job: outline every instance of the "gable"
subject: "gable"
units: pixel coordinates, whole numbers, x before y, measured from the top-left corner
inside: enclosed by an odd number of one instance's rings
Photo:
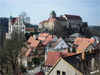
[[[68,46],[63,40],[61,41],[56,45],[54,49],[56,49],[67,48]]]
[[[42,42],[39,42],[39,43],[36,48],[36,49],[41,50],[45,49],[44,48],[44,44],[43,46]]]
[[[57,70],[60,71],[60,74],[63,72],[61,71],[66,72],[66,75],[84,75],[75,68],[67,62],[62,58],[60,58],[49,72],[48,75],[55,75],[56,74]]]
[[[34,56],[34,53],[32,49],[28,56]]]

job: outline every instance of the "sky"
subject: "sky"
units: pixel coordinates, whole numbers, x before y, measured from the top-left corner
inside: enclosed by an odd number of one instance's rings
[[[53,10],[54,10],[59,18],[60,15],[69,14],[73,15],[77,15],[81,16],[81,17],[84,22],[88,22],[88,25],[100,25],[100,0],[0,0],[0,17],[10,17],[10,15],[15,16],[13,17],[17,17],[20,13],[24,11],[25,13],[26,11],[27,15],[32,19],[30,19],[32,24],[38,24],[42,21],[48,19],[49,17],[50,12]]]

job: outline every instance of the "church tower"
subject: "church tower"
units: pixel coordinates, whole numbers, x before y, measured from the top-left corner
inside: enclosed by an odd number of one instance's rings
[[[50,13],[50,18],[56,18],[56,14],[54,10]]]

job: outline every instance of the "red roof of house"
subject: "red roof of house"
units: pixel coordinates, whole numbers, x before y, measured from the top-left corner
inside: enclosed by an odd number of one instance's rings
[[[45,20],[41,22],[39,23],[41,24],[45,24],[43,23],[51,22],[57,20],[54,18],[52,19]]]
[[[78,38],[80,37],[76,38],[74,44],[78,45],[76,49],[77,52],[81,52],[85,50],[89,45],[94,43],[95,40],[90,38],[91,39],[87,38]]]
[[[42,21],[42,22],[39,23],[42,24],[49,22],[56,21],[56,20],[61,21],[65,21],[67,20],[63,17],[58,17],[54,18]]]
[[[49,33],[41,33],[40,32],[39,37],[45,37],[49,36]]]
[[[33,36],[29,36],[31,37],[26,41],[30,43],[32,42],[37,38]]]
[[[80,45],[79,44],[83,41],[89,41],[87,42],[93,43],[94,41],[94,39],[89,38],[85,38],[77,37],[74,42],[74,44]]]
[[[20,56],[24,56],[27,50],[27,48],[23,47],[20,52],[19,54]]]
[[[47,58],[45,62],[45,65],[48,66],[53,66],[57,61],[60,57],[66,57],[71,56],[76,54],[77,53],[72,53],[62,52],[50,51],[48,51]]]
[[[34,28],[26,27],[26,31],[34,31],[35,29]]]
[[[60,52],[50,51],[48,51],[47,58],[45,62],[45,65],[49,66],[53,66],[61,56]]]
[[[74,19],[74,20],[78,19],[82,20],[80,16],[74,15],[65,14],[65,17],[67,17],[67,19]]]
[[[38,39],[37,41],[35,36],[30,36],[30,38],[26,41],[30,44],[27,44],[31,47],[36,48],[40,42]]]
[[[11,20],[12,24],[14,24],[18,18],[14,18]]]
[[[50,35],[44,40],[43,44],[46,45],[56,37],[56,35]]]
[[[40,33],[38,37],[38,39],[44,41],[49,35],[49,33]]]
[[[30,47],[26,52],[25,55],[26,57],[29,56],[29,55],[32,50]]]
[[[40,42],[39,40],[35,40],[31,42],[30,47],[36,48]]]

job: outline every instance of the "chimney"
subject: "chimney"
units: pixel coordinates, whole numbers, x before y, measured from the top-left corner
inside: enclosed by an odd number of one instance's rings
[[[82,52],[81,57],[84,61],[85,59],[85,52]]]

